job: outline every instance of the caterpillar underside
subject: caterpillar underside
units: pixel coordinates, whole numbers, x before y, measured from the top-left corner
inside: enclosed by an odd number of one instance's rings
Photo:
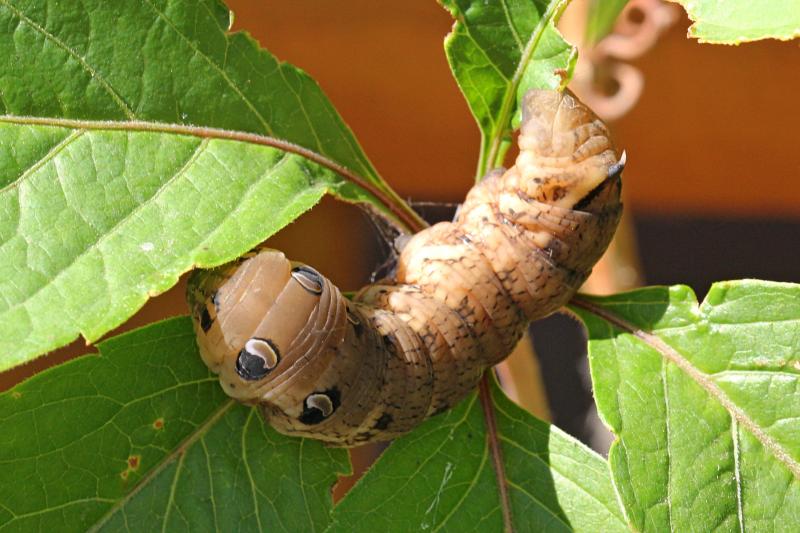
[[[349,302],[329,280],[310,267],[290,262],[277,250],[257,250],[226,266],[194,273],[189,282],[188,299],[203,361],[217,374],[226,393],[241,402],[258,404],[276,430],[347,446],[396,437],[458,402],[475,387],[484,370],[508,356],[530,321],[555,312],[573,296],[609,244],[621,214],[620,177],[622,166],[605,125],[569,92],[531,91],[525,97],[517,163],[505,172],[494,172],[469,192],[454,221],[437,224],[412,236],[399,255],[395,279],[367,285]]]

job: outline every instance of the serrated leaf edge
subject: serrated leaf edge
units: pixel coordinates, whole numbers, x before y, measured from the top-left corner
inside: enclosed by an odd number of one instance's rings
[[[576,296],[569,304],[589,312],[618,328],[634,336],[656,350],[667,360],[674,364],[683,371],[726,409],[734,421],[746,429],[790,471],[796,478],[800,480],[800,466],[780,444],[773,439],[740,408],[731,400],[719,386],[710,379],[708,375],[694,366],[676,350],[670,346],[658,336],[641,329],[612,313],[595,303]]]

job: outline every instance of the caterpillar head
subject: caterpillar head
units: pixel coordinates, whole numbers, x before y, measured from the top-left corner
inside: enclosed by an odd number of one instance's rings
[[[339,306],[339,290],[312,268],[292,263],[279,251],[263,250],[249,255],[236,262],[214,270],[196,271],[189,280],[188,297],[201,356],[208,367],[217,374],[226,393],[237,400],[248,403],[275,402],[282,411],[301,413],[306,396],[302,384],[289,389],[284,393],[278,391],[301,369],[309,364],[313,366],[321,361],[307,361],[302,358],[309,352],[325,352],[324,347],[340,343],[344,328],[334,320],[345,313],[330,312],[332,306]],[[309,373],[307,368],[300,381]]]
[[[592,213],[614,209],[619,205],[620,183],[619,178],[625,163],[625,154],[618,158],[607,127],[593,112],[568,91],[532,90],[525,95],[523,106],[523,117],[519,139],[520,153],[516,161],[516,168],[520,175],[520,185],[526,195],[532,199],[566,209],[576,209]]]

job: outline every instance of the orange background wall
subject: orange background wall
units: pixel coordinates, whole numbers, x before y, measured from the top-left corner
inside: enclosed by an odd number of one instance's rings
[[[797,42],[768,41],[737,46],[702,45],[685,37],[688,20],[680,19],[646,56],[635,62],[645,75],[644,95],[633,111],[614,125],[618,144],[628,150],[629,164],[625,185],[628,199],[637,211],[800,215],[800,141],[800,53]],[[383,175],[403,194],[420,199],[459,200],[470,184],[478,141],[477,130],[447,67],[441,44],[452,23],[450,15],[433,0],[408,0],[401,2],[306,0],[256,2],[238,0],[228,2],[237,14],[236,28],[244,28],[281,58],[302,67],[318,80],[355,132],[366,151]]]
[[[688,21],[681,19],[647,55],[634,63],[644,72],[646,86],[642,98],[633,111],[613,125],[618,146],[627,149],[629,165],[625,175],[626,206],[635,214],[705,213],[731,216],[752,215],[800,218],[800,100],[800,53],[797,43],[764,42],[732,47],[702,45],[685,38]],[[441,44],[452,23],[449,14],[433,0],[405,0],[401,2],[377,2],[373,0],[304,0],[278,1],[229,0],[236,15],[235,29],[246,29],[277,56],[305,69],[319,82],[352,129],[377,168],[402,196],[422,200],[459,201],[471,184],[479,140],[477,129],[446,64]],[[357,209],[327,200],[271,240],[290,256],[313,264],[345,288],[355,288],[363,283],[379,259],[377,243],[368,222]],[[123,329],[186,312],[182,284],[150,302]],[[0,389],[43,366],[88,350],[81,341],[28,366],[0,375]]]

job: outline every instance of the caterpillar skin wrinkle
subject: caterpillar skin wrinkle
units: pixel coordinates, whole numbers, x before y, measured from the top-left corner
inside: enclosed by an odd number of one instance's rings
[[[277,431],[345,446],[394,438],[453,405],[473,390],[485,370],[507,357],[531,321],[553,313],[570,300],[610,242],[621,215],[620,176],[624,164],[615,151],[606,126],[571,93],[533,89],[524,99],[518,158],[508,171],[496,171],[471,189],[453,222],[439,223],[412,236],[399,255],[395,279],[367,285],[349,302],[330,281],[311,267],[290,262],[279,250],[256,250],[234,262],[212,270],[196,271],[189,280],[188,298],[201,355],[228,395],[243,403],[257,404]]]

